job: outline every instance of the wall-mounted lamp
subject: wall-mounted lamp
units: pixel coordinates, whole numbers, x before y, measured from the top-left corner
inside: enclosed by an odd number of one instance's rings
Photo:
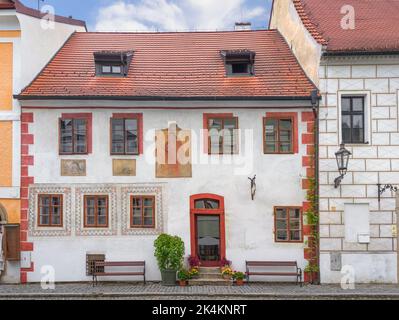
[[[251,182],[251,196],[252,200],[254,200],[256,192],[256,175],[252,178],[248,178]]]
[[[334,182],[335,186],[335,188],[338,188],[347,172],[348,168],[349,157],[351,156],[351,152],[350,152],[346,149],[344,144],[341,144],[340,147],[339,151],[335,153],[338,169],[340,176],[336,178]]]

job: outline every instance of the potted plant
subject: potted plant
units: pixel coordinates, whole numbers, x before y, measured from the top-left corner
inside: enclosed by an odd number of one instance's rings
[[[162,280],[162,284],[166,286],[172,286],[176,285],[176,274],[178,270],[182,267],[185,249],[184,243],[180,237],[167,235],[168,234],[162,234],[155,240],[154,245],[155,249],[154,256],[156,257],[159,268],[161,272]]]
[[[182,288],[183,287],[187,286],[187,282],[190,278],[190,274],[188,270],[184,269],[181,269],[178,273],[179,284]]]
[[[226,267],[222,267],[221,273],[222,271],[222,277],[225,279],[229,279],[227,280],[231,279],[231,278],[233,274],[233,270],[228,266],[224,266]]]
[[[198,257],[192,256],[190,255],[188,258],[188,262],[191,268],[195,268],[199,269],[200,265],[200,261]]]
[[[223,258],[220,263],[221,270],[222,269],[226,267],[230,267],[232,263],[231,261],[226,259],[227,258]]]
[[[192,267],[189,271],[190,278],[197,278],[199,275],[199,268],[197,267]]]
[[[239,272],[235,271],[233,274],[233,278],[238,286],[242,286],[244,284],[245,274],[243,272]]]
[[[310,263],[305,267],[304,272],[304,282],[314,284],[317,280],[318,277],[319,267],[315,264]]]

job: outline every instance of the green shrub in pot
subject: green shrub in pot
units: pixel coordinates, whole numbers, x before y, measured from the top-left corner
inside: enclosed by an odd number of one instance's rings
[[[154,243],[155,251],[154,256],[156,257],[159,268],[161,272],[162,280],[162,284],[167,286],[171,286],[176,285],[176,275],[177,271],[181,269],[183,264],[185,249],[184,243],[180,237],[163,234],[156,239]]]

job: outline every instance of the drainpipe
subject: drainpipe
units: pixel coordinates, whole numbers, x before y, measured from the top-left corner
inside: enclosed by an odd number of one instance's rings
[[[315,183],[316,185],[315,190],[316,208],[318,217],[320,217],[319,194],[319,109],[320,101],[319,96],[319,91],[316,89],[312,92],[311,97],[313,113],[315,118],[315,129],[314,127],[315,135],[314,157],[315,167]],[[317,257],[317,263],[319,270],[318,275],[317,284],[321,284],[320,273],[320,231],[320,222],[318,218],[317,228],[318,238],[316,257]]]

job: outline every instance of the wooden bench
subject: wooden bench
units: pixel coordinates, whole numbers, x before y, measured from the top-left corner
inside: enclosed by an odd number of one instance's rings
[[[105,276],[143,276],[144,281],[144,285],[146,284],[145,269],[145,261],[134,261],[118,262],[98,261],[94,261],[93,280],[93,286],[98,284],[98,276],[104,277]],[[124,267],[125,269],[131,267],[135,271],[113,271],[107,272],[105,267],[119,268]],[[140,270],[136,269],[140,268]]]
[[[300,284],[302,287],[302,270],[298,266],[296,261],[246,261],[246,275],[248,283],[251,276],[255,276],[286,277],[295,277],[296,280],[296,284]],[[251,268],[255,268],[254,267],[258,269],[262,268],[267,269],[273,268],[275,269],[279,268],[283,268],[278,271],[266,271],[262,272],[257,270],[252,271]]]

